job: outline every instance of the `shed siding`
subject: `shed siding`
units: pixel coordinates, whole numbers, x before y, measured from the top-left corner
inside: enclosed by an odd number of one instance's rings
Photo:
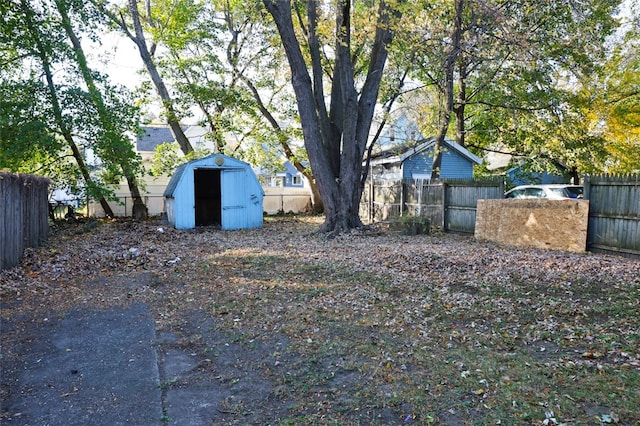
[[[261,187],[256,179],[250,179],[249,174],[254,172],[247,168],[236,168],[234,169],[225,169],[222,173],[221,179],[222,191],[222,229],[227,230],[231,230],[261,227],[263,222],[263,208],[262,204],[263,192]]]
[[[230,230],[261,227],[263,222],[262,204],[264,193],[254,173],[248,164],[232,158],[218,154],[190,162],[177,169],[165,192],[168,222],[178,229],[191,229],[196,227],[195,169],[220,169],[221,211],[221,229]]]
[[[176,220],[175,225],[176,229],[191,229],[195,227],[195,202],[194,179],[194,166],[186,167],[177,185],[174,195],[174,208]]]
[[[246,172],[242,169],[227,169],[222,172],[221,178],[222,192],[222,229],[229,230],[243,229],[248,227],[248,216],[249,214],[247,206],[245,190],[249,190],[245,185],[245,176]]]

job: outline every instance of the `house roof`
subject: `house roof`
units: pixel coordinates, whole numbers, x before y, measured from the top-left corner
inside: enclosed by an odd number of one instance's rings
[[[303,174],[297,170],[295,166],[288,160],[286,160],[283,164],[283,170],[276,173],[276,176],[288,176],[286,175],[299,176],[297,175],[303,176]],[[307,167],[307,162],[303,160],[302,164]]]
[[[173,142],[175,139],[169,127],[165,126],[144,126],[140,128],[142,132],[137,136],[136,143],[136,150],[139,152],[153,152],[158,145],[169,142]]]
[[[429,138],[420,141],[397,145],[373,155],[371,161],[371,165],[395,163],[402,163],[407,159],[434,146],[436,138]],[[449,139],[445,139],[444,144],[446,148],[457,152],[468,160],[477,164],[482,164],[482,159],[475,155],[459,144]]]

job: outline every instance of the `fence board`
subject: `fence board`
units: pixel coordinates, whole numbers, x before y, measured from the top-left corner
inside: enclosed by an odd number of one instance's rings
[[[403,212],[411,216],[417,216],[429,219],[432,226],[439,228],[444,228],[445,220],[445,209],[444,203],[445,193],[444,186],[439,182],[430,182],[419,180],[408,180],[401,183],[405,188],[405,200]],[[398,215],[402,214],[398,211]]]
[[[591,176],[585,179],[584,197],[590,201],[590,209],[587,242],[589,249],[593,251],[609,251],[623,254],[640,255],[640,175],[633,176]]]
[[[503,198],[504,190],[504,186],[501,179],[491,179],[487,180],[451,180],[445,182],[446,193],[445,218],[445,224],[444,229],[447,231],[469,233],[473,233],[475,229],[477,201],[480,199],[499,199]]]
[[[32,175],[0,173],[0,270],[14,266],[19,263],[25,248],[36,246],[46,239],[49,230],[48,219],[48,191],[49,179]]]
[[[368,218],[370,222],[386,220],[403,214],[428,218],[433,226],[448,231],[473,233],[475,226],[475,213],[478,199],[495,198],[503,198],[504,187],[501,179],[477,180],[466,180],[424,181],[416,179],[401,181],[369,181],[363,195],[363,200],[360,206],[361,216]]]

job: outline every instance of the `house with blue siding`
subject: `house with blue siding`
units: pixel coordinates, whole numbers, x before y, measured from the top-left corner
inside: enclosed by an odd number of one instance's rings
[[[276,173],[276,184],[273,186],[278,186],[288,188],[307,188],[309,187],[307,179],[301,172],[299,172],[291,162],[287,160],[284,163],[282,171]]]
[[[514,186],[532,184],[559,184],[568,183],[571,181],[570,174],[567,168],[561,165],[555,164],[553,172],[549,171],[550,167],[542,171],[532,171],[530,165],[523,162],[507,170],[505,174],[509,184]]]
[[[222,154],[214,154],[209,156],[183,164],[176,169],[164,192],[167,221],[177,229],[192,229],[198,226],[218,226],[224,230],[248,229],[263,227],[263,202],[264,192],[254,172],[249,164]]]
[[[435,144],[435,137],[415,142],[411,141],[407,143],[394,146],[372,155],[369,176],[376,180],[400,180],[415,179],[430,180],[432,175],[432,168]],[[442,148],[442,158],[440,174],[441,179],[473,178],[473,166],[482,163],[483,160],[452,140],[445,139]]]
[[[396,145],[399,143],[404,143],[424,139],[415,120],[410,118],[406,113],[401,113],[398,117],[385,126],[385,130],[381,133],[377,142],[377,145],[383,149],[387,149]]]

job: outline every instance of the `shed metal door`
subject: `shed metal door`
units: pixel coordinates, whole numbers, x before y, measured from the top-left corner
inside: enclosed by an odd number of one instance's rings
[[[246,194],[245,169],[224,169],[221,177],[222,207],[222,228],[227,230],[232,229],[239,229],[245,227],[246,204]]]

